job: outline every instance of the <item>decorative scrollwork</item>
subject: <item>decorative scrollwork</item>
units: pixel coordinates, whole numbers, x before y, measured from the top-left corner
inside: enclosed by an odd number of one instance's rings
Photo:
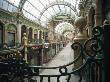
[[[71,47],[73,50],[79,52],[76,54],[78,54],[76,58],[74,60],[75,63],[83,54],[83,46],[80,44],[82,43],[76,42],[72,44]]]
[[[78,42],[76,42],[72,44],[71,47],[73,50],[82,49],[82,45]]]
[[[97,54],[98,53],[102,51],[103,47],[103,43],[100,39],[96,39],[92,38],[93,39],[90,39],[85,42],[84,49],[86,54],[91,57],[95,57]]]
[[[97,54],[102,52],[103,46],[103,42],[101,37],[102,33],[102,31],[103,31],[101,27],[98,26],[94,28],[93,31],[93,38],[90,39],[85,42],[84,46],[84,50],[86,54],[90,57],[95,57]],[[99,36],[100,36],[100,37],[99,38]]]
[[[31,75],[32,71],[29,67],[27,63],[23,60],[11,58],[12,59],[5,59],[1,61],[0,62],[0,80],[4,78],[5,79],[7,79],[7,81],[12,81],[17,78],[19,77],[20,78],[24,78],[28,76],[29,76],[30,73]]]
[[[93,37],[98,37],[102,35],[103,34],[103,30],[102,27],[98,26],[97,26],[95,27],[94,27],[92,31],[93,35]]]
[[[63,74],[67,74],[67,68],[65,67],[60,67],[59,70],[60,73]]]

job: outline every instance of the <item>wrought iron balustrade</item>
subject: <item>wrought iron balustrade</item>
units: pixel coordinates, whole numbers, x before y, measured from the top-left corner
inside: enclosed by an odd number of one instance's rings
[[[90,39],[86,41],[84,45],[82,45],[78,42],[74,43],[71,45],[72,49],[77,50],[78,48],[80,53],[74,61],[62,66],[54,67],[35,66],[31,66],[27,64],[24,60],[16,59],[7,59],[0,61],[0,82],[33,82],[53,82],[53,81],[52,77],[53,79],[54,77],[56,82],[61,82],[61,78],[65,76],[66,78],[65,82],[104,82],[104,77],[103,79],[104,72],[104,68],[103,49],[103,31],[102,27],[95,27],[93,30],[93,37]],[[79,68],[71,70],[69,70],[69,66],[73,66],[74,69],[74,63],[81,57],[83,57],[83,63]],[[56,74],[43,74],[39,71],[41,70],[57,70],[58,73]],[[45,79],[46,77],[46,81]]]

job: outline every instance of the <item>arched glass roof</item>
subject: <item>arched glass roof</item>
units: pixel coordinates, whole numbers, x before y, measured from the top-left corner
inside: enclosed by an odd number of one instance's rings
[[[20,6],[22,6],[20,10],[22,10],[22,14],[26,17],[40,24],[45,27],[49,21],[51,21],[54,17],[63,15],[64,16],[68,16],[74,19],[76,15],[78,10],[77,11],[78,7],[78,4],[80,0],[0,0],[0,8],[7,10],[10,12],[16,12],[19,10],[16,8],[20,8]]]
[[[70,39],[72,39],[74,36],[72,32],[69,31],[64,33],[64,37],[66,37]]]
[[[55,29],[55,33],[62,34],[63,34],[64,31],[69,31],[74,32],[75,29],[70,23],[66,22],[61,22],[63,23],[58,24]]]
[[[51,21],[53,18],[54,17],[60,15],[68,15],[72,18],[73,16],[73,19],[76,14],[77,4],[78,2],[79,4],[79,0],[27,0],[24,5],[23,9],[22,10],[24,15],[30,19],[31,19],[37,22],[37,23],[41,23],[44,27],[47,23],[47,22]]]

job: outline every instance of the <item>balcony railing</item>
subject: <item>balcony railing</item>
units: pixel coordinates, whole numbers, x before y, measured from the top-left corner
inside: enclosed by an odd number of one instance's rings
[[[23,59],[15,59],[11,58],[7,59],[4,59],[0,61],[0,82],[18,82],[16,81],[23,82],[53,82],[53,79],[51,78],[55,78],[55,82],[61,82],[61,78],[65,76],[66,78],[67,76],[66,82],[104,82],[104,67],[103,50],[103,40],[102,42],[103,34],[103,29],[100,27],[95,27],[93,30],[93,37],[90,39],[86,41],[84,45],[82,45],[78,42],[72,44],[71,47],[72,49],[76,50],[78,49],[80,53],[74,60],[74,61],[62,66],[54,67],[36,66],[28,65],[30,64],[26,63]],[[41,74],[40,70],[57,70],[58,74]],[[83,59],[83,64],[81,65],[77,68],[74,67],[74,65],[80,58],[81,56]],[[68,68],[69,66],[73,66],[73,70],[70,71]],[[35,77],[37,79],[32,79]],[[53,47],[54,49],[54,46]]]

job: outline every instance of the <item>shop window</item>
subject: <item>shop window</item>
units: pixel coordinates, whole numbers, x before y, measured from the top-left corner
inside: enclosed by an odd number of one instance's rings
[[[7,40],[8,42],[7,43],[9,47],[11,47],[15,46],[15,40],[16,36],[15,38],[16,34],[16,30],[17,30],[15,25],[13,24],[9,24],[7,27]]]
[[[8,32],[8,38],[7,36],[8,40],[8,46],[12,47],[13,46],[15,45],[15,33],[12,33]]]

